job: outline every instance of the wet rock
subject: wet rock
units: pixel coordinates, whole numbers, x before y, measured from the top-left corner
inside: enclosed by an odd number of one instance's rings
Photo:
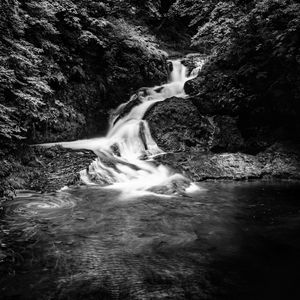
[[[145,117],[149,122],[152,134],[155,140],[162,149],[166,151],[183,151],[193,149],[205,151],[222,152],[229,151],[235,152],[243,149],[244,141],[237,127],[235,119],[229,116],[214,116],[212,117],[201,115],[190,99],[175,98],[175,97],[162,102],[157,103],[146,113]]]
[[[199,53],[189,53],[181,60],[182,64],[186,66],[188,70],[189,73],[194,69],[203,63],[203,62],[206,58],[206,55]]]
[[[193,152],[186,155],[182,153],[174,154],[170,154],[161,159],[163,163],[172,164],[175,166],[188,177],[195,181],[200,181],[210,179],[239,179],[256,178],[260,177],[262,166],[260,162],[253,157],[245,154],[238,153],[234,154],[230,153],[220,154],[212,154],[197,152]]]
[[[119,156],[120,156],[120,150],[117,144],[114,144],[110,147],[114,155]]]
[[[77,150],[66,149],[59,146],[55,146],[50,148],[38,147],[34,147],[33,149],[36,159],[41,163],[34,166],[30,166],[24,169],[23,173],[17,175],[23,180],[21,188],[42,191],[55,191],[67,186],[79,184],[80,179],[79,172],[87,167],[97,156],[92,151],[84,150],[77,151]]]
[[[166,151],[182,151],[191,148],[200,148],[202,144],[206,141],[206,137],[208,133],[207,128],[202,123],[207,121],[206,119],[202,118],[193,104],[189,99],[185,99],[173,97],[162,102],[157,103],[146,113],[145,118],[149,123],[152,134],[159,147]]]
[[[173,70],[173,65],[171,61],[168,61],[167,63],[168,73],[170,74]]]
[[[118,116],[114,122],[115,125],[120,119],[121,119],[128,114],[129,114],[132,109],[136,106],[142,103],[142,101],[140,98],[140,93],[144,93],[139,91],[138,91],[131,99],[130,101],[120,106],[113,114]]]
[[[260,162],[262,162],[264,166],[263,171],[264,176],[276,177],[279,178],[285,178],[300,179],[300,153],[299,146],[295,146],[291,144],[276,143],[267,149],[267,150],[260,153],[257,156]]]
[[[175,167],[186,176],[192,180],[196,181],[225,179],[228,180],[244,180],[254,178],[271,178],[300,179],[300,154],[299,150],[282,147],[282,145],[274,145],[266,151],[256,155],[252,155],[241,153],[227,153],[217,154],[192,151],[188,153],[183,152],[179,153],[167,154],[159,158],[159,162]]]
[[[187,81],[184,86],[184,89],[187,94],[191,96],[197,95],[199,92],[200,79],[201,78],[197,77],[195,78]]]

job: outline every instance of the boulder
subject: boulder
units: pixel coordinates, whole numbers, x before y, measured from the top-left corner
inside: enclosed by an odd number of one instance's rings
[[[300,179],[300,151],[289,148],[284,148],[280,145],[274,145],[258,155],[253,155],[242,153],[224,153],[220,154],[206,153],[196,151],[192,151],[187,154],[183,152],[179,153],[170,153],[158,158],[159,162],[172,167],[176,167],[177,171],[182,173],[187,177],[194,181],[213,180],[242,180],[263,178],[266,179],[274,178],[285,179]]]
[[[145,117],[149,122],[152,134],[155,140],[162,149],[166,151],[178,151],[195,150],[219,152],[230,151],[235,152],[241,150],[244,144],[242,136],[237,127],[235,119],[229,116],[213,116],[213,117],[201,115],[190,99],[186,99],[173,97],[162,102],[157,103],[146,113]]]
[[[189,73],[194,69],[199,66],[203,64],[203,62],[206,58],[206,55],[204,55],[200,53],[189,53],[181,60],[182,64],[186,66],[188,70],[188,74]]]
[[[205,143],[208,138],[208,132],[206,124],[207,120],[200,115],[197,109],[189,99],[186,99],[173,97],[162,102],[159,102],[152,106],[145,115],[145,118],[149,123],[152,135],[159,147],[166,151],[183,151],[192,148],[196,148],[200,149],[202,144]]]

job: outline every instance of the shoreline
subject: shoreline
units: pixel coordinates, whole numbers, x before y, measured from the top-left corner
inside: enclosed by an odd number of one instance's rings
[[[154,163],[161,163],[167,166],[176,172],[180,172],[194,182],[198,183],[205,182],[256,181],[280,181],[284,180],[291,181],[300,182],[300,164],[298,158],[298,153],[292,153],[281,152],[275,147],[268,152],[263,152],[257,155],[253,155],[241,153],[207,153],[194,151],[171,153],[167,153],[156,158]],[[55,192],[66,186],[70,187],[82,185],[79,175],[80,171],[85,169],[97,157],[91,150],[76,150],[63,148],[60,146],[46,147],[34,146],[28,162],[23,165],[19,164],[19,168],[13,172],[5,179],[11,189],[9,197],[1,197],[5,201],[14,197],[14,191],[21,190],[29,190],[44,193],[51,192]]]

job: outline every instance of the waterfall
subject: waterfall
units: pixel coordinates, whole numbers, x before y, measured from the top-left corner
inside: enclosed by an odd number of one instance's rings
[[[84,183],[88,185],[100,184],[105,187],[117,189],[122,192],[123,197],[128,197],[136,195],[152,193],[161,194],[169,193],[174,190],[174,186],[181,191],[191,190],[191,183],[183,175],[172,172],[168,167],[154,162],[153,157],[164,153],[158,146],[151,136],[151,132],[147,121],[143,119],[145,112],[155,103],[174,96],[181,97],[185,97],[184,88],[184,83],[197,75],[195,70],[189,78],[187,75],[187,68],[178,60],[173,60],[169,82],[160,86],[148,88],[142,88],[131,97],[128,102],[122,104],[111,114],[108,133],[105,137],[71,142],[59,143],[64,147],[76,149],[91,149],[97,154],[98,158],[85,170],[81,171],[81,178]]]
[[[170,75],[170,82],[184,82],[186,81],[187,69],[181,62],[180,60],[175,60],[170,63],[172,63],[172,67],[173,69]]]

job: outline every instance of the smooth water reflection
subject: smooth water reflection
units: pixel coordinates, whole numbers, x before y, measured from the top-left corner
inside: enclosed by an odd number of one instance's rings
[[[44,195],[27,192],[20,194],[6,209],[6,216],[2,222],[3,238],[9,257],[0,266],[1,276],[0,283],[2,299],[292,299],[298,291],[298,272],[300,265],[299,196],[300,186],[294,183],[253,182],[249,183],[201,183],[202,191],[190,197],[164,198],[152,196],[120,201],[117,192],[93,187],[88,187]]]

